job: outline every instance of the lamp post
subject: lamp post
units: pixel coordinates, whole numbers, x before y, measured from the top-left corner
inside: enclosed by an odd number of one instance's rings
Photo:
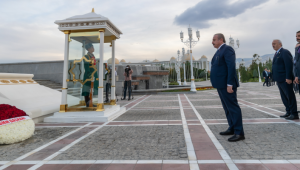
[[[180,52],[178,49],[177,53],[178,55],[178,59],[176,63],[175,62],[176,66],[177,78],[178,85],[181,85],[181,81],[180,68],[181,63],[180,60]]]
[[[208,69],[209,65],[209,61],[205,62],[207,63],[206,66],[206,70],[205,68],[206,72],[206,80],[207,82]]]
[[[194,41],[193,38],[192,32],[192,28],[189,27],[188,30],[188,34],[189,38],[185,41],[183,41],[184,37],[182,30],[180,33],[180,38],[183,43],[190,49],[190,56],[191,72],[191,90],[189,91],[197,91],[196,89],[195,82],[193,74],[193,69],[192,52],[192,47],[194,47],[197,43],[199,40],[200,36],[200,33],[197,29],[196,34],[197,39],[198,37],[198,41]]]
[[[238,70],[239,81],[240,83],[240,77],[239,66],[239,62],[236,62],[236,70]]]
[[[261,83],[261,79],[259,67],[259,64],[261,60],[261,58],[258,54],[257,56],[258,56],[256,60],[255,61],[258,66],[259,82]]]
[[[185,57],[184,59],[185,54],[185,50],[186,49],[182,48],[182,58],[184,73],[184,80],[183,85],[187,85],[186,80],[186,76],[185,63]]]
[[[245,62],[242,58],[242,60],[240,64],[243,66],[245,66]],[[240,77],[238,78],[241,78],[241,75],[239,75]],[[241,80],[240,79],[240,81],[241,81]]]

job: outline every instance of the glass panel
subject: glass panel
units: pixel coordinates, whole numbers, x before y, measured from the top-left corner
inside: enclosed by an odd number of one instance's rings
[[[98,89],[99,83],[98,76],[99,54],[99,32],[86,32],[82,33],[70,33],[69,52],[68,75],[68,99],[67,97],[68,105],[68,111],[82,111],[87,110],[91,111],[96,110],[98,94]]]

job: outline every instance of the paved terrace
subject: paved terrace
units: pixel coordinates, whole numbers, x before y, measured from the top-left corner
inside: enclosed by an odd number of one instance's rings
[[[35,169],[42,170],[165,170],[211,170],[215,169],[224,170],[232,169],[249,170],[275,170],[282,169],[293,170],[300,169],[300,126],[299,121],[289,121],[279,118],[279,115],[284,114],[284,108],[280,98],[277,86],[265,87],[257,83],[247,83],[238,89],[238,95],[239,103],[242,109],[246,140],[234,143],[227,142],[227,137],[219,136],[219,132],[227,129],[226,119],[216,90],[200,91],[194,94],[138,95],[131,101],[120,101],[119,103],[127,108],[126,112],[112,121],[104,123],[95,123],[91,122],[81,123],[48,124],[44,123],[37,124],[35,135],[31,138],[23,142],[11,145],[0,145],[0,169],[15,170]]]

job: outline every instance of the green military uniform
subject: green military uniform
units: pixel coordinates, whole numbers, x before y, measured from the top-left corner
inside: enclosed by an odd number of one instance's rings
[[[84,66],[85,74],[84,72],[83,83],[86,79],[90,79],[91,78],[91,74],[94,72],[94,68],[92,68],[92,64],[83,60],[84,62]],[[82,96],[89,96],[91,88],[91,81],[87,81],[83,86],[82,92]],[[96,71],[94,75],[94,90],[93,95],[98,95],[98,91],[99,81],[97,80],[98,76],[98,72]],[[85,56],[88,60],[92,60],[92,56],[93,58],[94,56],[93,54],[88,52]]]

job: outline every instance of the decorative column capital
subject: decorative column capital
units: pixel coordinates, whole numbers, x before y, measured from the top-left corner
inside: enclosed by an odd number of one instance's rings
[[[70,34],[72,32],[70,31],[63,31],[65,35],[66,34]]]
[[[106,29],[103,28],[99,29],[99,32],[105,32],[105,30]]]

